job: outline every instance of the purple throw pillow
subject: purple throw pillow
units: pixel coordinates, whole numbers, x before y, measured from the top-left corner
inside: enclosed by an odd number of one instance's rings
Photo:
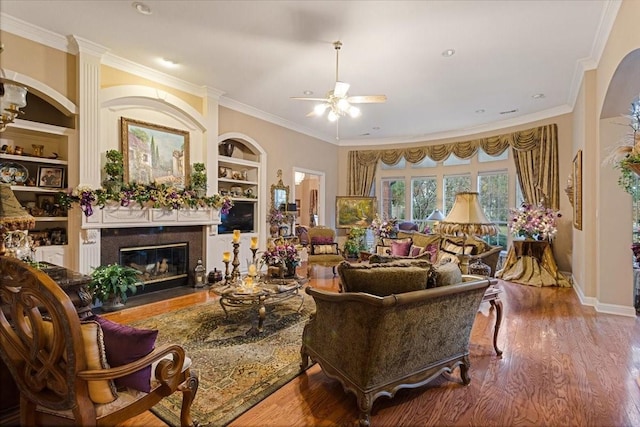
[[[105,350],[107,361],[111,367],[116,367],[130,363],[143,357],[153,351],[158,333],[158,330],[140,329],[125,325],[122,325],[96,315],[93,319],[99,323],[103,332]],[[117,388],[126,387],[148,393],[150,391],[151,365],[126,376],[113,380]]]
[[[430,258],[432,264],[434,264],[437,262],[438,252],[438,246],[434,244],[429,244],[424,251],[430,253],[431,257]]]
[[[394,256],[408,256],[412,244],[410,241],[406,242],[399,242],[393,241],[391,247],[391,255]]]
[[[319,245],[330,244],[334,243],[333,238],[331,237],[316,236],[311,239],[311,244]]]

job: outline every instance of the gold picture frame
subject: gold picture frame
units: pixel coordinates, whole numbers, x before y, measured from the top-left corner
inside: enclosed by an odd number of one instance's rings
[[[578,150],[573,160],[572,174],[573,186],[573,225],[575,229],[582,230],[582,150]]]
[[[370,226],[375,216],[376,210],[376,197],[338,196],[336,196],[336,228],[350,228],[357,227],[366,228]]]
[[[150,184],[154,183],[171,185],[181,189],[189,184],[189,177],[187,170],[189,164],[189,132],[164,126],[121,117],[121,150],[123,155],[124,175],[124,182],[134,182],[142,184]]]

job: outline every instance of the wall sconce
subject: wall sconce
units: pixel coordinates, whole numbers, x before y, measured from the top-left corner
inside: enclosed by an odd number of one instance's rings
[[[0,132],[6,130],[7,125],[14,122],[15,118],[20,114],[24,114],[24,112],[19,109],[25,107],[27,104],[26,100],[27,90],[25,87],[7,83],[0,82]]]

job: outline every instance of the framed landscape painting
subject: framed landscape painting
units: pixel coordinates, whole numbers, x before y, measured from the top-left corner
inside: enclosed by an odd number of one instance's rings
[[[336,228],[349,228],[356,227],[367,228],[372,222],[375,215],[376,197],[336,196]]]
[[[123,156],[125,182],[134,182],[144,184],[154,183],[172,185],[178,188],[184,188],[188,183],[188,174],[186,168],[189,164],[189,132],[168,127],[121,117],[121,149]]]

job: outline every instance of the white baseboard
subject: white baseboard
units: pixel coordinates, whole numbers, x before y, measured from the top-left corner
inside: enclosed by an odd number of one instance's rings
[[[626,306],[611,304],[600,303],[596,297],[586,297],[583,292],[582,287],[578,285],[572,274],[571,277],[571,282],[576,293],[582,305],[591,306],[598,312],[602,313],[618,315],[629,317],[637,317],[635,307],[631,306]]]

